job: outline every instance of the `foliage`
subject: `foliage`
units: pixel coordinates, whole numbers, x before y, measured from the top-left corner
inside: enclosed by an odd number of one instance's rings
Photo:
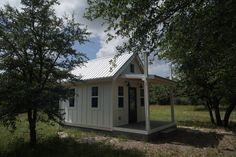
[[[205,106],[201,105],[175,105],[175,112],[177,124],[179,126],[187,126],[199,128],[216,128],[216,126],[215,125],[211,123],[209,116],[208,110]],[[150,108],[150,119],[154,121],[162,120],[163,121],[170,121],[171,119],[170,105],[151,105]],[[236,112],[233,112],[230,118],[230,126],[234,131],[236,128],[235,129],[236,120]],[[225,108],[221,108],[221,110],[220,114],[223,115],[224,115]]]
[[[151,104],[170,104],[171,88],[167,86],[156,85],[152,85],[148,88],[150,88],[149,90],[149,94],[150,100],[149,100]]]
[[[108,40],[120,36],[128,38],[128,41],[122,46],[117,48],[121,54],[125,51],[136,52],[143,52],[152,53],[172,61],[175,65],[176,73],[177,77],[180,81],[180,88],[189,96],[195,97],[203,102],[208,108],[212,122],[218,125],[222,125],[221,114],[220,116],[219,105],[222,99],[227,103],[228,108],[224,117],[224,125],[227,126],[229,117],[236,105],[236,67],[234,63],[236,59],[235,50],[236,37],[235,28],[236,2],[232,0],[223,1],[221,0],[167,0],[163,1],[159,0],[122,0],[118,1],[114,0],[88,0],[89,6],[85,15],[89,19],[103,18],[108,26],[107,31],[114,31],[115,33],[111,35],[108,34]],[[214,110],[215,116],[212,115]]]
[[[159,51],[159,44],[160,40],[163,36],[171,18],[181,9],[184,9],[190,5],[194,2],[198,4],[203,0],[168,0],[164,1],[160,0],[119,0],[121,1],[113,0],[88,0],[89,8],[88,6],[87,11],[84,16],[91,20],[98,18],[102,18],[107,25],[108,41],[118,36],[127,37],[128,41],[121,47],[118,47],[118,49],[121,53],[125,51],[136,52],[143,52],[154,53],[156,56]],[[110,33],[110,31],[114,31],[114,33]]]
[[[83,63],[86,59],[85,55],[72,48],[72,47],[76,41],[82,44],[87,40],[87,34],[86,29],[74,21],[74,17],[68,17],[60,18],[56,16],[53,6],[59,4],[56,0],[22,0],[21,3],[23,7],[20,10],[7,5],[0,9],[0,94],[0,119],[8,126],[15,126],[16,116],[21,113],[28,113],[31,142],[32,144],[36,144],[36,134],[35,129],[37,121],[50,119],[53,120],[58,121],[60,117],[58,101],[66,97],[65,89],[62,85],[62,81],[77,79],[70,72],[75,66]],[[47,118],[42,117],[37,115],[38,112],[46,113]]]
[[[216,120],[217,125],[222,125],[221,117],[219,109],[219,105],[224,103],[222,100],[227,101],[227,105],[228,109],[224,116],[224,123],[226,127],[228,124],[228,119],[236,104],[235,98],[236,96],[236,67],[234,61],[236,60],[235,49],[235,19],[230,17],[236,13],[235,7],[236,5],[234,1],[212,1],[208,2],[205,2],[201,5],[193,5],[185,10],[179,12],[179,14],[174,17],[166,32],[165,36],[162,41],[162,50],[163,56],[171,60],[176,64],[176,68],[181,85],[185,92],[202,100],[208,108],[210,113],[212,122],[215,123]],[[216,114],[213,116],[212,110]]]

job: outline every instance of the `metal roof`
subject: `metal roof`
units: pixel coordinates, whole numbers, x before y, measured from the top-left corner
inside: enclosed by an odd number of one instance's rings
[[[105,78],[110,78],[114,76],[125,64],[126,62],[132,58],[133,54],[131,53],[125,53],[127,54],[123,54],[116,59],[115,66],[111,66],[113,65],[109,62],[114,58],[114,56],[104,57],[92,60],[87,61],[84,65],[80,67],[76,67],[71,73],[75,75],[81,77],[81,80],[89,80]],[[112,71],[111,69],[112,67]]]

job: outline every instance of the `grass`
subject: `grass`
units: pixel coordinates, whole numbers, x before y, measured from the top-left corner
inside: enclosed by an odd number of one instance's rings
[[[186,126],[201,127],[214,128],[215,126],[211,123],[209,115],[208,110],[206,109],[202,106],[182,105],[176,105],[175,108],[175,113],[178,125]],[[168,105],[161,105],[163,106],[157,105],[151,105],[150,110],[150,116],[151,120],[159,120],[170,121],[171,119],[171,113],[170,106]],[[236,111],[233,111],[230,118],[230,122],[231,126],[234,126],[236,123]],[[221,112],[221,117],[225,116],[224,115],[224,112]]]
[[[59,138],[57,132],[60,131],[66,132],[77,137],[77,138],[85,136],[96,136],[95,132],[87,132],[81,131],[76,128],[63,128],[56,124],[50,125],[43,123],[38,122],[37,127],[37,145],[33,150],[29,144],[29,136],[28,125],[26,120],[26,116],[22,115],[16,125],[17,129],[13,132],[4,127],[0,124],[0,157],[61,157],[76,157],[80,156],[87,157],[95,157],[99,156],[110,157],[121,157],[125,156],[130,157],[136,157],[143,156],[143,152],[135,149],[125,150],[113,147],[113,146],[102,143],[79,143],[73,138],[67,138],[63,139]]]
[[[26,143],[20,143],[16,145],[9,147],[7,151],[6,152],[2,152],[1,156],[4,157],[58,157],[67,157],[65,156],[74,157],[82,156],[87,157],[94,157],[98,156],[113,157],[127,156],[131,157],[142,156],[142,153],[137,150],[125,150],[113,148],[111,145],[105,145],[102,143],[95,143],[91,144],[85,143],[79,143],[74,140],[76,139],[71,138],[61,139],[55,136],[49,138],[43,142],[42,141],[38,143],[36,148],[34,149],[30,148],[28,144]]]
[[[37,157],[64,157],[68,156],[72,157],[74,156],[93,157],[97,156],[118,157],[126,156],[127,157],[134,157],[145,156],[148,151],[134,148],[124,149],[100,142],[96,143],[81,143],[77,142],[76,138],[85,137],[93,137],[99,135],[104,136],[109,136],[109,134],[98,133],[92,131],[88,132],[75,128],[59,127],[57,124],[49,125],[42,123],[37,123],[37,136],[38,142],[37,146],[33,149],[29,147],[29,137],[28,124],[25,115],[22,115],[17,122],[17,128],[13,133],[0,124],[0,157],[28,157],[32,156]],[[194,141],[193,137],[197,137],[199,139],[205,139],[209,138],[210,146],[213,140],[216,140],[218,144],[223,137],[214,134],[209,134],[197,133],[193,135],[191,132],[184,130],[176,134],[177,138],[170,136],[167,140],[166,137],[158,140],[157,147],[153,150],[159,150],[156,152],[164,152],[161,154],[156,154],[153,156],[160,156],[166,154],[166,156],[174,156],[180,151],[179,147],[175,145],[167,148],[163,148],[158,144],[175,142],[185,145],[191,145],[192,141]],[[201,127],[206,127],[210,128],[215,127],[210,123],[207,110],[199,106],[176,106],[176,114],[178,125]],[[151,120],[170,120],[170,106],[151,106]],[[58,131],[62,131],[74,136],[77,137],[75,138],[69,138],[62,139],[57,136]],[[201,143],[193,143],[192,146],[191,151],[197,154],[196,156],[203,156],[196,153],[200,152],[192,148],[201,146]],[[236,120],[236,114],[234,110],[231,116],[231,124],[235,126]],[[218,150],[213,148],[209,148],[209,153],[218,154]],[[233,139],[233,144],[236,145],[236,139]],[[207,147],[206,143],[202,145]],[[208,151],[208,148],[204,151]]]

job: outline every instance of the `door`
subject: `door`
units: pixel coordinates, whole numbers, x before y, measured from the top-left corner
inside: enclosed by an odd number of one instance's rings
[[[129,104],[129,123],[136,123],[137,121],[137,94],[136,94],[137,92],[135,87],[129,87],[128,92],[129,102],[128,100]]]

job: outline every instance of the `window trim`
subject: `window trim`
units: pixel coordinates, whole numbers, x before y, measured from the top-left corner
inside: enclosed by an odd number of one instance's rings
[[[76,94],[75,88],[71,88],[70,90],[69,88],[69,94],[68,101],[69,105],[68,103],[69,108],[75,108],[76,107],[75,98],[75,92]],[[73,99],[73,106],[70,105],[70,103],[71,101],[69,100]],[[71,90],[73,90],[73,95],[70,95]]]
[[[130,73],[135,73],[135,65],[131,63],[130,66]]]
[[[118,86],[117,90],[118,88],[117,92],[118,90],[117,97],[117,105],[118,109],[124,109],[124,87],[123,86]],[[119,98],[122,98],[123,100],[123,105],[121,108],[119,105]],[[122,90],[122,94],[121,96],[119,92],[120,88],[121,87],[122,87],[123,91]]]
[[[93,110],[98,110],[99,108],[99,87],[97,86],[92,86],[91,89],[91,96],[90,101],[91,103],[90,108]],[[93,103],[93,98],[97,98],[97,107],[93,107],[92,101]],[[93,95],[93,88],[96,87],[97,89],[97,95]]]

